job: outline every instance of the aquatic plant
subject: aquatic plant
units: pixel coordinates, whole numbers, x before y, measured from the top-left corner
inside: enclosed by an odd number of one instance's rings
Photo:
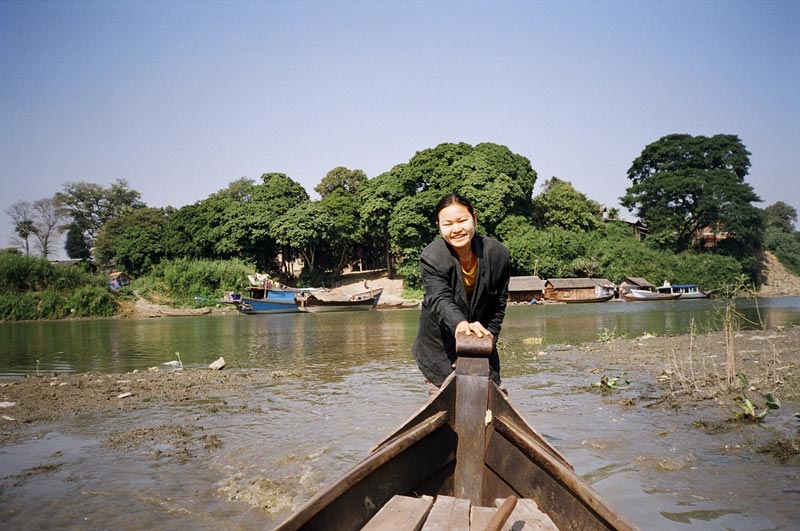
[[[615,326],[614,328],[610,330],[607,328],[601,328],[598,332],[598,336],[596,341],[601,343],[608,342],[619,339],[626,339],[628,334],[617,334]]]
[[[741,411],[737,412],[736,416],[747,420],[762,421],[770,410],[776,410],[780,408],[780,401],[771,393],[767,393],[763,395],[765,402],[765,407],[761,412],[757,412],[756,407],[746,394],[749,384],[746,376],[742,373],[735,374],[741,385],[740,395],[735,396],[734,400]]]
[[[602,390],[611,390],[620,389],[620,382],[624,382],[625,386],[630,385],[630,381],[624,377],[625,373],[623,371],[619,376],[610,378],[606,375],[602,376],[599,382],[592,384],[593,387],[598,387]]]

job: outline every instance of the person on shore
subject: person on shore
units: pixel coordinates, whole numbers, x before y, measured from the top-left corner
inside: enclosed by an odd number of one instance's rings
[[[435,222],[442,235],[424,249],[419,260],[424,294],[417,336],[412,348],[413,355],[428,384],[429,393],[434,394],[453,370],[456,362],[455,334],[461,332],[479,336],[492,335],[493,349],[490,359],[490,378],[500,386],[500,363],[496,344],[505,314],[510,273],[508,251],[498,240],[475,234],[477,215],[470,201],[461,195],[450,193],[441,198],[435,210]]]

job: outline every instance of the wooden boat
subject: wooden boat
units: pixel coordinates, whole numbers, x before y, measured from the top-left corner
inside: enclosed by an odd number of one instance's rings
[[[236,302],[237,309],[240,313],[249,314],[293,313],[299,311],[296,302],[296,297],[301,294],[313,291],[313,289],[275,289],[250,287],[246,288],[251,297],[242,297]]]
[[[243,314],[260,314],[283,313],[294,313],[298,312],[297,306],[294,299],[286,300],[252,299],[243,296],[236,306],[237,310]]]
[[[557,296],[553,297],[546,297],[544,298],[546,302],[559,303],[573,304],[584,303],[595,303],[606,302],[610,300],[614,297],[614,293],[592,298],[581,299],[561,298]]]
[[[624,294],[622,298],[626,301],[653,301],[674,300],[681,297],[681,293],[659,293],[658,291],[641,289],[632,289]]]
[[[372,309],[377,305],[384,288],[379,288],[352,295],[334,294],[329,292],[321,291],[317,291],[302,293],[298,294],[295,298],[298,310],[306,312],[320,312],[343,311],[366,310]]]
[[[681,299],[697,299],[708,298],[708,293],[698,288],[697,284],[669,284],[665,283],[665,284],[657,288],[657,292],[665,294],[679,294]]]
[[[163,316],[174,317],[194,316],[211,314],[212,310],[211,308],[204,307],[202,308],[163,308],[158,310],[158,313]]]
[[[237,309],[240,313],[250,314],[294,313],[298,311],[296,297],[305,293],[316,291],[318,288],[292,288],[272,280],[266,275],[254,275],[249,277],[251,285],[244,288],[247,294],[239,299],[236,303]]]
[[[441,389],[421,410],[374,448],[367,457],[337,481],[320,491],[276,529],[283,531],[306,530],[421,529],[487,529],[485,523],[494,519],[495,529],[634,530],[634,525],[594,491],[573,469],[564,457],[525,422],[503,393],[489,378],[488,356],[491,351],[491,338],[457,337],[458,361],[456,371],[446,380]],[[507,507],[519,498],[519,503],[510,512]],[[498,501],[502,502],[501,509],[495,510]]]

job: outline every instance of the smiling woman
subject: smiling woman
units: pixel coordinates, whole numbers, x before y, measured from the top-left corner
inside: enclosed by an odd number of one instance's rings
[[[423,250],[420,260],[424,299],[420,316],[418,334],[412,350],[419,367],[429,385],[430,392],[435,392],[452,370],[456,359],[455,348],[455,335],[459,332],[493,337],[494,348],[490,357],[491,379],[500,384],[500,364],[496,344],[505,314],[509,277],[509,262],[507,249],[494,239],[476,235],[477,215],[469,199],[457,194],[446,194],[436,206],[436,223],[442,235]]]

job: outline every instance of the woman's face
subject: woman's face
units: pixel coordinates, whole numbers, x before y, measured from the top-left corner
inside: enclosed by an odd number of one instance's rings
[[[457,203],[453,203],[439,211],[437,224],[444,240],[453,247],[457,249],[462,249],[468,247],[475,234],[475,227],[478,216],[473,216],[465,206]]]

